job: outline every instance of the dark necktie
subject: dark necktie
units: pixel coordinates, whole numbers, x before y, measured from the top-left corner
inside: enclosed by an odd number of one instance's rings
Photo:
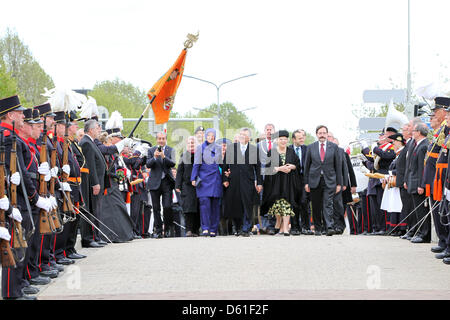
[[[325,144],[321,143],[320,154],[321,160],[323,163],[325,156],[325,154],[324,145]]]

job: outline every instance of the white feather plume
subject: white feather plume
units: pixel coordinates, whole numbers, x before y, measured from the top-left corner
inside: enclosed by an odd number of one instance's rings
[[[416,95],[417,95],[424,98],[428,100],[432,100],[441,94],[442,90],[440,86],[435,83],[430,83],[430,84],[420,87],[415,91]]]
[[[80,117],[83,118],[87,118],[89,119],[96,115],[97,117],[99,114],[98,107],[96,101],[93,97],[89,96],[88,95],[87,101],[81,105],[81,110]]]
[[[44,88],[45,92],[41,95],[48,98],[47,104],[50,103],[53,112],[64,111],[64,112],[77,111],[80,106],[87,101],[86,96],[78,93],[72,90],[59,88],[54,88],[50,90]]]
[[[118,128],[123,129],[123,118],[119,111],[113,111],[111,115],[106,124],[105,127],[106,130]]]

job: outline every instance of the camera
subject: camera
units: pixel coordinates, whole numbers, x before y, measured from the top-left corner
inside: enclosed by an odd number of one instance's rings
[[[162,147],[160,146],[158,146],[157,150],[159,151],[157,152],[162,152]]]

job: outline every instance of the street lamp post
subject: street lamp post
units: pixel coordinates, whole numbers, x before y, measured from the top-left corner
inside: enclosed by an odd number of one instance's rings
[[[219,111],[220,103],[220,89],[223,85],[240,79],[256,75],[256,73],[252,74],[251,74],[243,76],[230,80],[224,82],[219,85],[216,84],[210,81],[209,81],[195,77],[184,74],[183,77],[191,78],[197,80],[211,84],[216,87],[217,93],[217,106]]]

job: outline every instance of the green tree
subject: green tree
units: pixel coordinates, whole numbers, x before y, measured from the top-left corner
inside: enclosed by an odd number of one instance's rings
[[[37,105],[45,102],[46,98],[40,95],[44,92],[44,87],[53,88],[54,84],[52,79],[42,68],[32,55],[28,47],[21,40],[17,34],[9,29],[7,29],[6,34],[3,38],[0,39],[0,57],[3,60],[6,70],[15,81],[17,85],[18,92],[21,99],[22,104],[27,105]]]
[[[7,73],[2,60],[0,60],[0,99],[8,97],[17,94],[17,87],[16,83],[12,77]]]
[[[92,89],[87,94],[95,98],[98,106],[103,106],[108,110],[110,115],[114,111],[118,111],[125,118],[139,118],[149,102],[145,92],[131,84],[118,79],[111,81],[105,81],[97,82]],[[134,133],[135,138],[136,136],[154,143],[155,139],[148,133],[148,122],[142,122],[138,127]],[[124,121],[124,134],[129,134],[136,123]]]

